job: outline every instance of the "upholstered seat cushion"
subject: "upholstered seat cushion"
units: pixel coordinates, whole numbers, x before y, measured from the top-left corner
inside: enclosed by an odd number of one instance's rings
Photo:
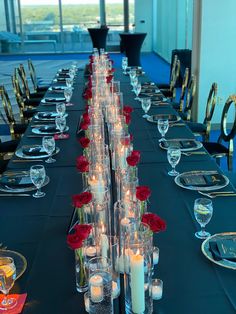
[[[205,133],[207,129],[207,126],[205,124],[192,122],[186,122],[187,126],[190,128],[193,133]]]
[[[184,120],[187,120],[187,114],[184,112],[179,112],[180,117]]]
[[[24,134],[24,132],[25,132],[27,128],[27,124],[15,124],[13,130],[14,128],[14,132],[17,134]]]
[[[44,93],[44,95],[50,86],[49,85],[45,86],[47,85],[43,86],[37,86],[37,92],[42,93]]]
[[[162,84],[157,84],[159,89],[169,89],[170,88],[170,84],[164,83]]]
[[[169,98],[173,97],[173,92],[168,89],[161,89],[162,94],[166,97],[168,98],[169,96]]]
[[[170,103],[175,110],[179,111],[180,110],[180,106],[179,102],[172,102]]]
[[[37,98],[33,99],[26,99],[24,102],[25,106],[29,106],[36,107],[40,104],[41,100],[41,98],[37,99]]]
[[[19,143],[19,140],[9,140],[11,141],[1,142],[0,145],[0,153],[14,152],[16,149]]]
[[[221,144],[216,142],[217,143],[209,142],[204,142],[202,143],[204,147],[208,152],[211,155],[224,154],[228,154],[228,148]]]
[[[3,173],[6,169],[8,162],[8,160],[0,160],[0,173]]]
[[[33,109],[29,108],[25,110],[24,110],[23,114],[24,118],[29,119],[31,118],[36,114],[37,110],[33,108],[31,108]]]

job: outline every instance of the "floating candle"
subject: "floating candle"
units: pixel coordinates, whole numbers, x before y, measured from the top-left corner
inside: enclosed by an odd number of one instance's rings
[[[112,281],[112,297],[113,299],[118,297],[120,293],[120,290],[117,283],[118,282]]]
[[[90,247],[85,248],[85,252],[86,256],[91,257],[97,256],[96,255],[96,248],[92,246],[88,246]]]
[[[94,275],[90,278],[89,282],[90,286],[90,293],[92,302],[97,303],[102,301],[103,299],[103,278],[99,275]]]
[[[153,250],[153,265],[157,265],[159,261],[159,250],[157,247],[156,249],[158,249],[158,250]]]
[[[152,299],[154,300],[158,300],[162,298],[162,287],[160,286],[152,286]]]

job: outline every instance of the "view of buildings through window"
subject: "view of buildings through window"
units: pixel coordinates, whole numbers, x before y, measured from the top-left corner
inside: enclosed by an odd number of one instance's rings
[[[2,24],[0,31],[5,31],[14,33],[19,36],[19,39],[24,41],[24,51],[35,50],[37,41],[40,41],[40,51],[53,49],[58,52],[77,51],[90,51],[92,47],[90,38],[87,29],[89,27],[100,27],[101,23],[100,16],[101,13],[100,0],[50,0],[50,2],[47,0],[15,0],[11,1],[7,0],[4,10],[9,12],[9,18],[4,28]],[[116,50],[119,45],[119,33],[124,30],[124,11],[123,0],[105,0],[105,14],[106,24],[109,28],[107,43],[108,49],[112,50]],[[132,30],[132,26],[134,22],[134,0],[129,0],[130,29]],[[14,1],[14,5],[9,5]],[[18,8],[18,3],[21,6]],[[31,45],[28,44],[31,40]],[[35,40],[35,45],[32,44]]]

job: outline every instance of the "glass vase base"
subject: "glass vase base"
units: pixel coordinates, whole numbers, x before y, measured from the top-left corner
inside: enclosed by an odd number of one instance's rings
[[[78,293],[79,291],[79,293],[88,291],[88,285],[84,286],[82,286],[76,285],[76,289]]]
[[[131,307],[131,303],[127,302],[127,301],[126,299],[125,306],[125,313],[128,314],[152,314],[153,312],[153,301],[151,297],[149,297],[145,299],[145,310],[142,312],[134,312]]]

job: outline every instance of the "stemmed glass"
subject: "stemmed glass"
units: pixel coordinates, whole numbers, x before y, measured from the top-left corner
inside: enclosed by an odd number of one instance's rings
[[[8,294],[11,288],[13,287],[16,276],[16,269],[13,258],[7,257],[0,257],[0,290],[4,295],[4,297],[0,305],[0,310],[9,310],[13,308],[17,305],[17,301],[16,299],[12,297],[8,298]]]
[[[196,232],[195,235],[196,237],[200,239],[204,239],[208,238],[211,234],[210,233],[205,231],[205,226],[208,224],[212,217],[213,211],[213,207],[212,202],[210,199],[204,198],[199,198],[195,200],[194,205],[194,214],[195,218],[200,225],[201,226],[201,230]]]
[[[42,140],[42,144],[44,149],[49,156],[49,158],[44,161],[47,163],[54,163],[56,160],[52,158],[52,155],[55,150],[55,140],[53,136],[44,136]]]
[[[69,103],[72,96],[73,90],[72,92],[72,88],[68,87],[64,89],[64,94],[66,101],[67,105],[70,105],[70,103]]]
[[[56,106],[56,112],[57,112],[59,116],[64,116],[65,114],[66,108],[65,103],[61,102],[63,103],[59,102],[61,103],[57,103]]]
[[[136,70],[133,68],[131,68],[129,72],[130,80],[132,86],[133,79],[136,77]]]
[[[163,138],[159,139],[159,142],[164,141],[165,141],[165,135],[167,132],[169,128],[169,120],[167,119],[158,119],[158,123],[157,124],[158,130],[162,137]]]
[[[128,60],[128,58],[126,57],[122,57],[122,64],[123,74],[127,74]]]
[[[30,169],[30,176],[32,183],[36,186],[37,190],[36,193],[33,194],[33,197],[37,198],[44,197],[45,195],[45,193],[41,191],[41,188],[44,183],[46,176],[46,174],[45,169],[43,165],[32,165]]]
[[[140,100],[140,98],[138,97],[141,91],[141,83],[137,83],[134,87],[134,91],[136,96],[135,99],[136,100]]]
[[[135,92],[135,88],[138,83],[138,79],[137,76],[134,76],[131,81],[132,89],[131,91]]]
[[[66,78],[66,85],[68,88],[72,88],[73,83],[73,79],[70,77],[71,78]]]
[[[145,113],[142,117],[144,118],[148,118],[149,116],[147,113],[149,110],[151,106],[151,99],[149,98],[141,98],[141,103],[142,109],[143,109]]]
[[[172,176],[176,176],[180,173],[175,170],[176,165],[179,163],[181,156],[181,151],[179,147],[177,146],[169,146],[167,152],[167,157],[168,161],[172,167],[172,170],[168,172],[168,175]]]
[[[57,129],[60,129],[58,130],[62,133],[59,136],[59,138],[64,138],[64,136],[63,132],[66,127],[66,117],[64,116],[59,116],[57,117],[56,117],[55,121]]]

